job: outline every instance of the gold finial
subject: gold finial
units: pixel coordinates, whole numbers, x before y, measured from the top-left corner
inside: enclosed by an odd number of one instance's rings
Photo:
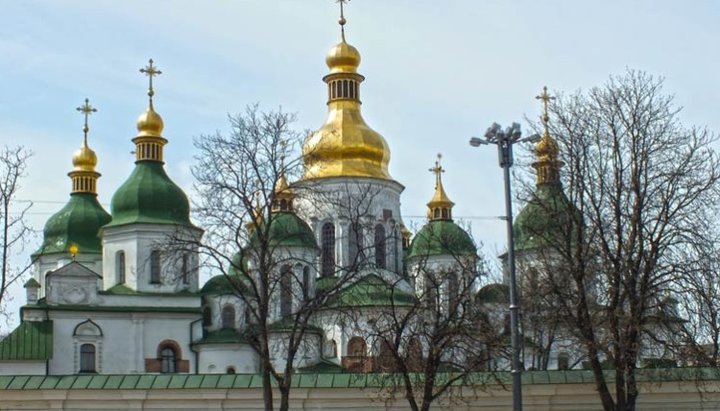
[[[549,134],[548,127],[549,118],[548,111],[548,104],[550,100],[555,100],[555,96],[550,96],[547,91],[547,86],[544,86],[542,94],[535,97],[537,99],[543,101],[543,114],[541,118],[544,126],[545,134]]]
[[[442,183],[441,174],[445,172],[440,163],[442,156],[439,152],[434,167],[430,168],[429,171],[435,174],[436,179],[435,186],[435,193],[429,203],[427,203],[428,209],[428,216],[430,220],[451,220],[452,216],[451,211],[454,204],[449,198],[445,192]]]
[[[73,260],[74,261],[79,250],[78,246],[75,244],[71,244],[68,250]]]
[[[144,67],[139,70],[140,72],[145,74],[149,79],[149,86],[148,90],[149,104],[150,108],[153,108],[153,98],[154,94],[153,83],[153,77],[162,74],[162,71],[158,70],[156,66],[153,66],[154,60],[151,58],[148,65]]]
[[[435,188],[437,189],[437,188],[441,183],[441,174],[445,171],[440,164],[440,162],[442,158],[442,154],[438,153],[437,155],[437,159],[435,162],[435,166],[427,170],[435,174],[436,178]]]
[[[338,22],[341,27],[341,37],[343,42],[345,42],[345,38],[344,25],[345,25],[347,21],[344,16],[344,4],[348,2],[350,0],[336,0],[336,2],[340,4],[340,17],[338,21]]]
[[[84,146],[87,147],[87,135],[89,131],[88,120],[89,115],[97,111],[97,109],[93,107],[89,104],[89,99],[85,97],[84,104],[81,106],[76,108],[76,110],[84,114],[84,125],[83,129],[84,135]]]

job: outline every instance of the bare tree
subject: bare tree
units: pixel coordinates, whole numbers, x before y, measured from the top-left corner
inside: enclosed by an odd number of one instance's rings
[[[317,324],[342,311],[340,294],[343,287],[355,278],[363,267],[364,249],[360,240],[356,252],[347,266],[336,265],[334,255],[322,255],[313,232],[294,212],[302,213],[301,209],[332,205],[341,218],[356,229],[355,234],[361,241],[364,222],[376,191],[363,184],[347,184],[327,193],[311,181],[287,182],[299,176],[302,166],[302,157],[297,155],[304,136],[290,128],[296,116],[279,111],[261,112],[255,104],[231,119],[231,133],[205,136],[196,139],[197,163],[193,169],[198,197],[195,212],[206,231],[205,239],[198,246],[206,265],[215,273],[222,273],[244,307],[244,319],[238,337],[249,343],[258,356],[266,410],[274,409],[273,391],[276,386],[280,395],[278,409],[288,410],[292,379],[297,369],[303,367],[307,358],[321,356],[324,332]],[[332,263],[329,267],[317,269],[319,260]],[[301,197],[303,202],[294,202],[295,197]]]
[[[664,336],[670,334],[678,321],[665,321],[672,315],[661,315],[668,295],[678,291],[677,280],[689,276],[703,282],[687,260],[688,250],[700,244],[707,244],[702,216],[709,210],[717,210],[720,163],[711,146],[717,138],[705,129],[685,128],[679,121],[672,96],[662,94],[663,81],[645,73],[630,70],[623,76],[613,77],[603,86],[557,100],[551,107],[551,132],[558,139],[561,160],[566,164],[563,183],[569,202],[578,213],[568,212],[565,229],[555,231],[547,244],[554,268],[548,277],[555,293],[558,312],[578,340],[594,376],[604,410],[633,410],[639,394],[635,372],[644,358],[663,352]],[[603,367],[614,368],[614,383],[606,380]]]
[[[21,202],[16,198],[21,187],[21,181],[25,174],[28,159],[33,154],[21,146],[11,147],[4,146],[0,151],[0,222],[2,229],[0,240],[2,249],[0,257],[2,266],[0,270],[0,312],[5,313],[4,307],[7,302],[9,287],[29,269],[30,265],[17,269],[12,266],[12,259],[22,252],[32,230],[25,224],[25,215],[32,205],[32,202]]]

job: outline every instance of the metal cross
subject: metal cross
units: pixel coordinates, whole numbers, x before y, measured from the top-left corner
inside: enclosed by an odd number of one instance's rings
[[[84,143],[87,147],[87,134],[89,130],[88,122],[88,118],[91,113],[97,112],[97,109],[93,107],[89,104],[89,99],[85,97],[84,104],[81,106],[76,108],[76,110],[84,114],[84,125],[83,129],[84,135]]]
[[[557,98],[553,96],[550,96],[547,92],[547,86],[543,86],[543,94],[534,97],[539,100],[542,100],[543,104],[543,111],[542,120],[545,127],[546,133],[547,131],[549,118],[548,111],[548,102]]]
[[[445,171],[440,164],[441,158],[442,158],[442,154],[438,153],[437,155],[437,159],[433,168],[428,169],[428,171],[432,172],[435,174],[436,178],[436,189],[440,183],[441,177],[441,173],[445,172]]]
[[[149,59],[149,64],[138,71],[145,74],[149,79],[149,84],[148,93],[150,106],[152,109],[152,99],[154,95],[153,82],[153,77],[162,74],[162,71],[158,70],[156,66],[153,66],[153,59]]]
[[[344,25],[346,24],[346,20],[344,17],[344,4],[345,4],[350,0],[336,0],[336,2],[340,4],[340,18],[338,21],[341,27],[341,31],[342,41],[345,41]]]

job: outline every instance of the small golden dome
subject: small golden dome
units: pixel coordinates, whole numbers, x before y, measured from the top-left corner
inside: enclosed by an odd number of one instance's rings
[[[137,122],[138,137],[160,137],[164,127],[164,123],[160,115],[150,106],[146,111],[139,116]]]
[[[350,45],[343,40],[328,51],[326,58],[326,63],[329,68],[331,74],[343,72],[346,73],[356,73],[361,61],[361,57],[359,52],[354,46]]]
[[[97,164],[97,158],[96,153],[85,144],[75,152],[73,156],[72,161],[74,167],[73,171],[87,171],[94,172]]]
[[[555,140],[551,137],[547,131],[546,131],[540,141],[536,144],[535,151],[539,161],[552,161],[556,160],[559,152],[558,146]]]

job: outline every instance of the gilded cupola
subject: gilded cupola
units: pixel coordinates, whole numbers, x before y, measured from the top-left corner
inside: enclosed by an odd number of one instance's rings
[[[543,102],[543,114],[541,118],[543,123],[544,129],[543,135],[535,147],[535,153],[538,160],[531,165],[536,169],[537,179],[537,185],[546,184],[559,184],[560,180],[559,171],[563,164],[562,162],[558,160],[559,150],[557,143],[551,136],[549,132],[549,128],[548,101],[555,99],[547,94],[547,87],[543,87],[543,94],[535,97]]]
[[[108,226],[114,226],[134,223],[192,225],[189,218],[190,208],[187,196],[169,177],[164,168],[163,147],[168,141],[161,136],[164,126],[161,116],[154,110],[153,101],[154,92],[153,85],[153,78],[161,73],[150,58],[148,65],[139,71],[149,78],[148,98],[149,102],[147,110],[140,115],[137,121],[138,134],[132,140],[135,145],[136,165],[131,175],[116,191],[111,201],[112,221]]]
[[[356,72],[361,60],[360,54],[356,48],[346,42],[344,28],[346,22],[340,1],[341,13],[339,23],[341,27],[341,42],[330,49],[326,57],[326,63],[331,72],[322,78],[328,87],[328,116],[324,125],[308,137],[303,147],[303,156],[305,168],[304,179],[336,177],[366,177],[391,180],[388,170],[390,151],[385,139],[366,124],[361,114],[360,85],[365,78]]]
[[[89,100],[85,99],[84,105],[76,109],[85,116],[83,131],[84,135],[82,146],[75,153],[72,158],[73,169],[68,174],[72,181],[72,188],[69,201],[65,206],[46,221],[43,232],[43,242],[41,246],[33,255],[34,257],[50,254],[71,254],[74,258],[76,254],[100,254],[102,250],[98,233],[101,227],[110,222],[111,217],[97,200],[97,181],[100,175],[95,168],[97,164],[97,157],[94,151],[88,146],[88,115],[98,111],[89,104]]]
[[[427,203],[428,209],[428,217],[431,221],[436,220],[452,220],[452,208],[454,204],[449,198],[445,192],[442,182],[442,174],[445,170],[441,167],[440,162],[442,157],[439,153],[434,167],[429,169],[429,171],[435,174],[435,191],[431,200]]]

